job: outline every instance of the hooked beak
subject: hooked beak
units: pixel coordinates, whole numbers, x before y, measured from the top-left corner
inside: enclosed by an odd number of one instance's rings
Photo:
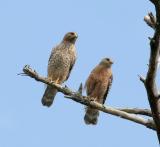
[[[74,34],[75,38],[78,38],[78,35],[75,31]]]
[[[114,64],[114,61],[110,60],[110,64]]]

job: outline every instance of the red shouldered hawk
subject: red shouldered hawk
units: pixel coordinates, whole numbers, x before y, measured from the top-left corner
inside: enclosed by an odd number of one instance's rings
[[[112,73],[111,66],[113,63],[113,61],[112,60],[108,58],[103,58],[100,63],[93,69],[87,80],[85,85],[87,94],[90,97],[94,99],[94,101],[98,102],[102,104],[104,104],[108,93],[111,85],[112,83],[113,78]],[[86,107],[86,113],[84,117],[84,120],[86,124],[91,124],[95,125],[97,124],[97,120],[99,115],[99,111],[90,107]]]
[[[48,78],[58,84],[62,84],[63,82],[67,80],[74,65],[76,60],[76,52],[75,43],[78,36],[77,33],[73,32],[68,32],[64,37],[61,43],[54,48],[52,50],[48,63]],[[43,105],[48,107],[52,105],[54,98],[57,92],[57,89],[54,88],[48,85],[43,96],[42,100],[41,100]]]

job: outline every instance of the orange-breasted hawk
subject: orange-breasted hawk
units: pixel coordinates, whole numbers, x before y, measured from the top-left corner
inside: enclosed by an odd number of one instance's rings
[[[100,63],[93,69],[87,80],[85,85],[86,89],[87,96],[89,96],[89,97],[94,99],[91,99],[99,103],[104,104],[108,93],[111,85],[112,83],[113,77],[111,67],[113,63],[113,61],[112,60],[108,58],[103,58]],[[86,124],[91,124],[95,125],[97,124],[97,120],[99,115],[99,111],[90,107],[86,107],[86,113],[84,117],[84,120]]]
[[[76,52],[75,43],[78,36],[77,33],[73,32],[68,32],[64,37],[61,43],[52,49],[52,50],[48,63],[48,78],[58,84],[62,84],[63,82],[67,80],[74,65],[76,60]],[[50,86],[47,86],[47,87],[43,96],[42,100],[41,100],[43,105],[48,107],[52,105],[54,98],[58,90]]]

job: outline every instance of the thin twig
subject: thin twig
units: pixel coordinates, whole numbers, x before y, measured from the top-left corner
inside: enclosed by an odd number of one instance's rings
[[[145,83],[145,78],[143,76],[139,75],[138,75],[141,82],[144,83]]]

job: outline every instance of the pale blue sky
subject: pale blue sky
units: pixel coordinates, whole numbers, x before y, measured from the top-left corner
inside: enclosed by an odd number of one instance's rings
[[[76,91],[80,83],[85,81],[93,67],[104,57],[110,57],[116,62],[113,66],[114,79],[112,88],[107,100],[106,105],[120,107],[140,107],[147,108],[149,107],[145,90],[143,85],[139,80],[137,74],[146,75],[149,52],[149,42],[147,38],[154,33],[143,21],[143,17],[150,11],[154,11],[152,4],[147,0],[133,0],[135,1],[123,0],[119,1],[113,0],[58,0],[0,0],[0,48],[1,52],[0,56],[1,76],[0,75],[1,87],[0,120],[0,147],[81,147],[98,147],[102,146],[115,147],[119,146],[121,147],[150,146],[154,147],[158,146],[156,133],[140,125],[106,114],[101,113],[99,119],[97,126],[88,126],[83,123],[84,110],[83,106],[70,100],[65,99],[62,94],[58,94],[51,109],[42,106],[40,101],[44,91],[44,85],[26,77],[17,76],[21,71],[25,64],[29,64],[40,74],[45,76],[49,55],[53,46],[60,42],[66,32],[75,31],[78,33],[79,37],[76,44],[77,47],[78,57],[76,64],[69,79],[65,84]]]

